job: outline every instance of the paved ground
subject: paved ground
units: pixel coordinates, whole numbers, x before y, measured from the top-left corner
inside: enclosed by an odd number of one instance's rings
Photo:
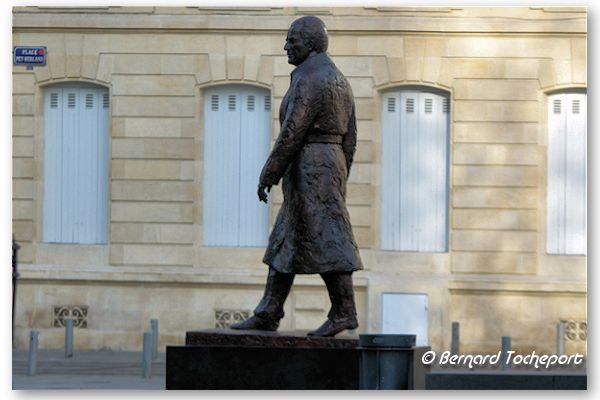
[[[46,389],[121,389],[161,390],[165,388],[165,353],[159,354],[157,359],[153,361],[151,379],[142,379],[142,354],[138,352],[92,351],[75,352],[72,358],[65,358],[64,351],[50,351],[39,350],[36,375],[28,377],[27,372],[28,351],[13,351],[13,363],[12,386],[14,390]]]

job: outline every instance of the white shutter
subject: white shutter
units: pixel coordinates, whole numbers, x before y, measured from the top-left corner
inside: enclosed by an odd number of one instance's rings
[[[547,198],[547,252],[551,254],[561,254],[572,255],[583,254],[587,253],[586,216],[586,168],[587,98],[585,94],[573,93],[567,93],[549,96],[548,119],[548,175]]]
[[[268,155],[270,140],[270,93],[265,90],[235,85],[206,90],[205,116],[204,188],[203,217],[204,244],[210,246],[265,246],[268,238],[268,206],[258,202],[256,191],[261,168]]]
[[[54,87],[47,90],[45,97],[44,216],[44,241],[59,243],[103,244],[107,242],[108,206],[108,110],[102,107],[101,99],[108,94],[107,90],[88,86],[80,87],[70,85],[62,87]]]
[[[385,250],[432,252],[447,251],[448,160],[449,102],[447,97],[431,93],[412,90],[384,94],[382,161],[382,230],[381,247]]]

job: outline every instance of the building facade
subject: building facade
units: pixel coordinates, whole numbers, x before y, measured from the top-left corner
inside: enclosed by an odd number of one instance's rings
[[[419,341],[441,351],[450,348],[451,321],[460,321],[460,352],[497,352],[501,336],[511,336],[514,350],[555,352],[557,322],[567,321],[567,352],[586,352],[586,165],[587,9],[574,7],[280,8],[115,7],[81,8],[14,7],[13,11],[13,46],[46,46],[48,64],[28,70],[23,66],[13,66],[13,233],[21,247],[15,323],[15,346],[26,348],[29,329],[39,330],[42,348],[62,347],[64,317],[76,318],[75,347],[138,350],[152,318],[160,320],[160,346],[183,343],[186,330],[221,327],[249,314],[262,295],[267,269],[261,262],[270,227],[282,200],[280,187],[275,188],[268,206],[256,200],[257,176],[278,131],[278,108],[288,86],[291,69],[282,50],[288,26],[301,15],[314,14],[325,20],[330,36],[329,54],[353,87],[357,111],[359,145],[349,180],[347,204],[365,268],[354,276],[361,332],[417,332]],[[298,276],[287,304],[281,330],[316,328],[324,319],[330,303],[319,276]]]

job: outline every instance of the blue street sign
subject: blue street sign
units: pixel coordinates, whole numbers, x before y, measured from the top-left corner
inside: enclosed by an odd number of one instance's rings
[[[14,65],[24,65],[28,66],[39,65],[46,65],[46,59],[47,51],[45,47],[19,46],[14,48],[13,53],[13,59]]]

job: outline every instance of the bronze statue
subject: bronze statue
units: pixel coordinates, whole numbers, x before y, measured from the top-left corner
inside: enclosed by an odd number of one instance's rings
[[[258,195],[260,201],[267,202],[267,192],[283,178],[284,201],[276,220],[263,261],[270,267],[264,295],[251,318],[233,325],[232,329],[276,330],[283,315],[283,306],[292,285],[295,274],[310,274],[319,273],[325,282],[331,302],[331,308],[324,324],[308,334],[314,336],[333,336],[346,329],[353,329],[358,326],[351,273],[363,268],[345,204],[346,183],[352,163],[357,141],[354,100],[350,85],[326,53],[329,40],[324,23],[314,15],[296,19],[289,28],[284,49],[287,53],[289,63],[296,66],[291,75],[291,82],[280,108],[280,133],[260,175]]]

